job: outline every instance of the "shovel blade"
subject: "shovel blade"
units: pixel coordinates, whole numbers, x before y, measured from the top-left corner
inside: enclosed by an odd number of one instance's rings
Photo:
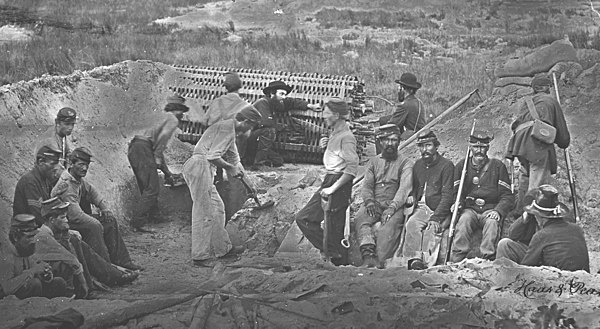
[[[294,221],[291,226],[281,244],[276,253],[278,255],[295,254],[299,253],[306,254],[312,254],[319,255],[320,251],[316,248],[304,237],[302,232]]]

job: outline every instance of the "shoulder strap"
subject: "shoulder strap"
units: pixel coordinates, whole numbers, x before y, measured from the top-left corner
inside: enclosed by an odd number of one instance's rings
[[[491,164],[494,159],[489,158],[487,163],[486,163],[482,169],[481,174],[479,177],[481,179],[487,172],[488,171]]]
[[[421,103],[420,99],[419,99],[415,97],[417,99],[418,105],[418,114],[417,119],[415,125],[415,129],[413,130],[417,131],[418,130],[417,128],[419,121],[419,120],[421,113]]]
[[[536,109],[532,98],[528,96],[524,98],[529,112],[533,119],[536,120],[540,120],[539,116]]]

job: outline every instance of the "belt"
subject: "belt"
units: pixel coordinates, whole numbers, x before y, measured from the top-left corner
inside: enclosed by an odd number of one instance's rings
[[[467,204],[475,205],[479,207],[482,207],[486,205],[486,201],[484,199],[471,197],[467,196],[469,197],[466,197]]]

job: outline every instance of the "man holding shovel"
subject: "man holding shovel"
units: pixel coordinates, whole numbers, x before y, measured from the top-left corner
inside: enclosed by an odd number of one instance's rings
[[[195,146],[192,157],[185,162],[183,170],[183,176],[189,188],[193,202],[192,215],[192,258],[196,266],[212,266],[218,258],[230,253],[243,251],[243,247],[233,247],[225,227],[225,211],[224,204],[213,183],[214,172],[218,166],[225,170],[228,178],[243,176],[243,170],[235,142],[237,134],[242,134],[254,128],[260,121],[261,115],[251,104],[236,113],[235,118],[219,121],[208,128]]]
[[[321,188],[316,192],[305,206],[296,216],[296,221],[298,226],[308,240],[317,248],[323,252],[326,259],[330,259],[334,265],[344,265],[348,263],[347,250],[341,244],[344,234],[345,217],[351,194],[353,180],[357,173],[359,157],[356,151],[356,140],[346,122],[350,115],[349,105],[342,98],[331,98],[325,105],[323,116],[327,125],[333,129],[329,137],[325,137],[320,140],[321,147],[326,148],[323,158],[323,162],[327,173],[323,180]],[[320,224],[324,219],[327,230],[326,235]],[[326,214],[321,199],[326,199],[325,205],[328,210]]]

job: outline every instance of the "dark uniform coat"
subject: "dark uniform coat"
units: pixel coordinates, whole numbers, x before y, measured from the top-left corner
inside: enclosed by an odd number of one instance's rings
[[[513,208],[515,199],[510,187],[510,179],[506,168],[503,162],[497,159],[490,158],[485,165],[477,169],[469,162],[461,199],[461,202],[465,208],[472,209],[480,214],[487,210],[495,210],[499,213],[501,217],[505,217],[508,213]],[[455,195],[457,194],[465,159],[455,165],[454,181]],[[485,204],[481,206],[476,204],[476,199],[484,200]]]
[[[553,144],[547,144],[531,137],[532,126],[517,130],[520,125],[533,120],[525,102],[520,107],[520,113],[516,120],[512,123],[511,128],[514,133],[508,144],[506,157],[512,159],[515,157],[524,159],[533,163],[548,156],[549,166],[552,174],[556,174],[557,166],[556,152]],[[535,107],[540,119],[556,128],[556,137],[554,143],[563,149],[568,147],[570,143],[570,135],[560,104],[552,97],[546,94],[538,93],[532,97]]]

